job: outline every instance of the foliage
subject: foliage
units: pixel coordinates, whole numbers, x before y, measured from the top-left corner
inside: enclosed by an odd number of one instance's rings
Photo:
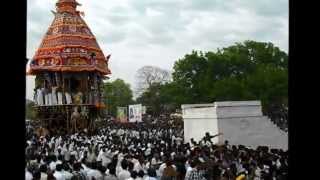
[[[158,103],[157,106],[172,105],[179,109],[180,104],[201,103],[211,103],[215,101],[257,100],[262,100],[263,110],[267,115],[273,117],[274,107],[281,110],[281,112],[286,112],[288,95],[288,55],[277,47],[270,43],[250,41],[246,41],[243,43],[239,43],[225,48],[219,49],[215,52],[208,52],[194,51],[175,62],[172,75],[173,81],[169,83],[157,85],[157,90],[154,90],[154,87],[148,89],[140,98],[142,102],[151,104]],[[154,96],[156,92],[159,96]]]
[[[133,98],[132,91],[129,84],[124,82],[122,79],[117,79],[112,82],[108,82],[104,84],[104,94],[106,98],[105,101],[106,106],[107,104],[108,113],[113,116],[115,117],[117,112],[117,107],[128,106],[128,105],[133,103],[132,96]]]
[[[36,113],[34,108],[32,107],[36,104],[32,101],[27,100],[26,103],[26,119],[33,120],[37,119],[36,118]]]

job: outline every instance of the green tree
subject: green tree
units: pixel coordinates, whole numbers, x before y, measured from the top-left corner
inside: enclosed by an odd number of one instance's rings
[[[137,103],[140,103],[146,106],[147,107],[147,112],[148,114],[152,114],[153,116],[157,116],[162,113],[163,105],[161,101],[160,92],[161,83],[153,83],[136,99]]]
[[[288,55],[277,47],[270,43],[250,41],[245,41],[225,48],[219,49],[215,52],[210,52],[194,51],[175,62],[172,75],[173,81],[163,84],[156,83],[149,87],[137,100],[142,103],[150,107],[153,114],[161,112],[168,111],[168,107],[179,108],[181,104],[200,103],[211,103],[215,101],[257,100],[261,100],[264,113],[268,115],[273,119],[280,117],[287,117],[288,93]]]
[[[116,116],[117,111],[117,107],[126,106],[133,103],[133,98],[132,100],[133,94],[132,96],[132,91],[129,84],[127,83],[125,83],[125,81],[121,79],[117,79],[112,82],[108,82],[104,84],[104,91],[106,99],[105,100],[105,104],[107,105],[108,113],[113,116]]]
[[[261,99],[263,106],[263,111],[268,115],[272,116],[273,111],[272,113],[271,106],[277,106],[282,109],[288,108],[288,69],[281,69],[277,68],[273,65],[259,65],[256,69],[252,74],[247,75],[245,79],[245,83],[247,87],[247,91],[251,92],[255,97]]]
[[[179,102],[181,101],[181,96],[173,96],[173,94],[176,94],[177,90],[177,86],[173,83],[167,83],[163,84],[159,83],[153,83],[150,87],[143,92],[137,99],[137,103],[141,103],[147,107],[147,113],[152,115],[154,116],[158,116],[163,113],[171,113],[175,111],[179,106]]]
[[[36,113],[34,107],[32,107],[36,104],[32,101],[28,100],[26,102],[26,119],[33,120],[37,119],[36,118]]]
[[[288,93],[288,55],[277,47],[270,43],[250,41],[246,41],[225,48],[219,49],[215,52],[210,51],[205,53],[194,51],[190,54],[186,55],[175,63],[174,67],[172,87],[170,92],[172,96],[169,101],[175,101],[181,104],[186,103],[209,103],[215,101],[240,100],[262,100],[263,111],[271,117],[275,109],[287,109]]]
[[[192,51],[192,54],[187,54],[184,58],[177,61],[174,66],[174,72],[172,73],[173,81],[178,89],[180,90],[177,95],[180,103],[189,103],[202,102],[206,100],[203,97],[203,93],[206,89],[206,87],[202,80],[205,78],[207,71],[208,61],[206,57],[204,56],[202,52]]]

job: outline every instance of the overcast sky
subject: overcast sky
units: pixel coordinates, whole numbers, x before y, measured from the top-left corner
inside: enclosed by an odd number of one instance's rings
[[[134,89],[135,80],[134,76],[136,71],[141,67],[147,65],[153,65],[171,71],[175,61],[194,50],[211,51],[234,44],[236,42],[241,42],[245,40],[253,40],[258,41],[271,42],[280,47],[284,51],[288,52],[288,0],[77,0],[83,5],[77,8],[85,13],[84,19],[96,37],[99,44],[105,55],[112,54],[109,65],[112,72],[111,80],[120,78],[131,84]],[[42,39],[54,17],[50,10],[55,10],[55,4],[57,0],[28,0],[27,54],[28,58],[32,58]],[[34,78],[27,76],[27,98],[31,100],[33,96]]]

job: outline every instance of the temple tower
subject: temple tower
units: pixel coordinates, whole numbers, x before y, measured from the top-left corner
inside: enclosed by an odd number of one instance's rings
[[[35,87],[34,100],[36,104],[35,108],[42,126],[46,128],[53,133],[64,132],[77,132],[83,129],[94,130],[94,120],[99,118],[101,110],[105,107],[103,103],[103,80],[108,79],[107,75],[111,74],[108,66],[108,62],[110,55],[106,57],[100,48],[95,37],[81,16],[77,8],[80,4],[75,0],[59,0],[56,4],[56,12],[54,12],[54,19],[47,31],[40,45],[30,63],[28,75],[36,76],[35,81]]]

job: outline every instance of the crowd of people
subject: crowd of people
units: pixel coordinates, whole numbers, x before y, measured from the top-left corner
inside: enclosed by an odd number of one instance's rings
[[[282,180],[287,179],[288,167],[288,152],[280,149],[270,149],[267,147],[260,147],[253,149],[240,145],[230,145],[226,140],[224,144],[213,144],[211,135],[206,133],[203,139],[198,142],[184,143],[183,138],[183,129],[181,124],[170,121],[163,121],[159,120],[152,123],[146,123],[148,122],[124,124],[113,122],[108,122],[103,126],[93,135],[88,135],[83,132],[69,135],[45,136],[40,137],[33,133],[29,133],[26,142],[26,168],[25,172],[26,180],[44,180],[48,179],[65,180],[168,180],[250,180]]]
[[[288,132],[288,107],[284,105],[274,105],[270,107],[269,107],[267,111],[266,110],[266,115],[270,118],[271,122],[272,122],[277,126],[283,131]]]

